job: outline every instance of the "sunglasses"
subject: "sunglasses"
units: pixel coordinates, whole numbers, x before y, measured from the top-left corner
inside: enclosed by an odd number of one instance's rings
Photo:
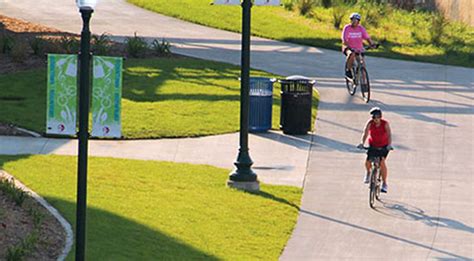
[[[381,116],[373,116],[372,119],[381,119]]]

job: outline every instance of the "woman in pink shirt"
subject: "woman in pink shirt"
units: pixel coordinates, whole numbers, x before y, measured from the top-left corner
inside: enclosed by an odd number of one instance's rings
[[[359,24],[361,19],[361,15],[357,13],[352,13],[350,16],[351,23],[344,26],[342,33],[342,50],[346,57],[346,62],[347,66],[346,71],[346,77],[351,78],[353,77],[350,68],[352,68],[353,64],[355,58],[354,51],[359,52],[364,51],[363,43],[364,39],[368,41],[370,45],[374,45],[374,43],[371,39],[364,27]]]

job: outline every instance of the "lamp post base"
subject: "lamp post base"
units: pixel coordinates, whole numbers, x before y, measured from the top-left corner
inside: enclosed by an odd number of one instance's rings
[[[254,181],[238,181],[228,180],[227,182],[227,186],[231,188],[253,192],[258,192],[260,189],[259,182],[258,180]]]

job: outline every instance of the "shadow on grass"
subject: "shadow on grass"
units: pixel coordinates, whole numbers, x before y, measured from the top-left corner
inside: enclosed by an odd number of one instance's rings
[[[86,259],[91,260],[220,260],[209,253],[205,253],[189,245],[159,231],[108,211],[92,207],[87,207],[86,246]],[[46,196],[42,195],[48,202],[58,210],[61,214],[72,226],[75,231],[76,217],[76,204],[59,198]],[[22,155],[20,156],[0,156],[0,170],[7,162],[20,160],[29,157],[28,155]],[[68,260],[72,260],[75,251],[74,246],[69,255]]]
[[[258,196],[275,201],[279,203],[282,203],[294,208],[299,211],[300,211],[300,207],[297,205],[283,198],[278,197],[274,195],[264,191],[260,191],[256,192],[247,192],[247,193]]]
[[[138,223],[134,221],[104,210],[92,207],[87,207],[86,246],[86,259],[91,260],[219,260],[214,256],[203,252],[189,245],[159,231]],[[63,200],[58,198],[45,196],[45,199],[59,211],[73,226],[73,230],[75,230],[75,203]],[[69,255],[70,260],[74,255],[74,248]]]
[[[161,58],[153,61],[147,60],[142,61],[138,60],[130,60],[124,73],[124,79],[123,98],[141,102],[147,102],[169,100],[197,100],[206,101],[229,100],[239,100],[238,68],[230,65],[191,58],[187,58],[173,59],[173,62],[167,61],[167,58]],[[199,94],[199,89],[193,90],[191,94],[172,93],[160,93],[160,88],[168,81],[180,81],[180,84],[186,84],[217,88],[216,94],[208,94],[203,91]],[[235,81],[235,86],[220,84],[220,80]],[[223,92],[235,92],[235,94],[218,94]],[[186,86],[178,86],[181,88]]]

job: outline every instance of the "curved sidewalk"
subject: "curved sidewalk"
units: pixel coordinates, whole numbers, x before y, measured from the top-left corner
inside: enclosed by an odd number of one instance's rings
[[[281,257],[283,260],[472,260],[474,256],[474,185],[473,181],[474,149],[474,69],[367,57],[367,62],[373,89],[371,103],[364,104],[358,92],[353,98],[349,96],[341,79],[343,60],[339,52],[301,46],[252,37],[251,67],[282,75],[299,74],[315,78],[321,96],[314,140],[307,168],[302,205],[297,225]],[[98,6],[92,21],[92,31],[99,34],[105,31],[118,37],[131,36],[135,31],[140,35],[153,38],[166,38],[172,42],[175,52],[196,57],[240,64],[240,35],[207,28],[151,13],[132,6],[121,0],[102,0]],[[375,210],[369,209],[367,188],[362,183],[364,155],[352,149],[360,138],[361,130],[367,118],[367,111],[374,105],[380,106],[392,127],[395,150],[389,156],[389,193],[383,195]],[[34,8],[30,8],[30,0],[11,0],[3,4],[2,13],[76,33],[80,31],[80,18],[73,1],[59,0],[52,6],[44,7],[48,0],[37,0]],[[255,150],[262,145],[250,143],[252,157],[258,166]]]
[[[89,140],[89,155],[94,156],[135,159],[169,161],[211,165],[231,170],[238,155],[239,133],[229,134],[197,138],[148,140]],[[249,134],[249,141],[250,155],[254,163],[252,167],[257,174],[260,181],[270,184],[289,185],[302,187],[306,170],[306,166],[313,135],[307,135],[291,136],[282,134],[278,132],[271,131],[266,133],[256,134]],[[0,155],[42,154],[77,155],[78,151],[77,140],[48,138],[18,137],[0,136]]]

